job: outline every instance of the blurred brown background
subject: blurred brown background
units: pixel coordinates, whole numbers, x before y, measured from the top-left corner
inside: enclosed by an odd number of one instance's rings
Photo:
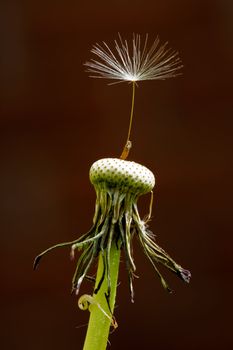
[[[192,271],[192,282],[187,286],[170,273],[162,270],[175,292],[170,296],[163,290],[150,264],[135,243],[135,257],[139,278],[135,280],[136,302],[132,305],[130,301],[124,263],[121,269],[116,314],[119,327],[110,337],[111,349],[220,349],[229,349],[232,344],[232,319],[230,310],[232,302],[232,114],[233,1],[202,0],[84,1],[3,1],[0,6],[0,42],[1,174],[1,242],[0,253],[1,287],[0,292],[1,300],[0,349],[9,349],[64,349],[77,350],[82,349],[88,315],[77,308],[77,300],[70,296],[71,277],[76,265],[69,261],[69,253],[66,249],[54,252],[43,260],[38,271],[32,272],[32,260],[40,251],[55,243],[73,239],[89,229],[94,211],[95,193],[89,182],[88,173],[90,165],[100,157],[119,156],[126,137],[130,106],[131,90],[128,84],[108,86],[106,81],[89,79],[82,64],[91,57],[90,48],[96,42],[112,42],[119,32],[130,41],[133,33],[148,34],[151,41],[159,34],[162,42],[169,41],[170,46],[179,50],[184,65],[183,76],[173,80],[142,82],[136,92],[135,121],[132,137],[134,146],[129,158],[147,165],[156,175],[157,183],[151,228],[157,235],[157,241],[181,264]],[[141,201],[141,212],[146,214],[149,198]],[[91,292],[88,281],[82,288],[81,293]]]

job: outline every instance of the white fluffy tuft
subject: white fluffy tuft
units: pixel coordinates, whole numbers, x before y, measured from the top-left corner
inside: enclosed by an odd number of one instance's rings
[[[112,79],[121,82],[127,81],[132,82],[147,80],[164,79],[173,77],[182,74],[178,71],[182,68],[181,60],[178,56],[178,52],[167,48],[167,42],[159,47],[159,40],[158,36],[154,41],[151,47],[148,50],[148,36],[147,34],[143,43],[139,34],[134,34],[131,47],[125,39],[123,41],[119,33],[119,41],[115,40],[115,49],[111,50],[109,46],[103,41],[102,45],[98,44],[94,45],[91,52],[97,56],[99,60],[92,59],[84,64],[88,67],[87,72],[90,73],[90,77]]]

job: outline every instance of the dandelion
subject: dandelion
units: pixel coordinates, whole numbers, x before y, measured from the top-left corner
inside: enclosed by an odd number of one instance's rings
[[[190,272],[174,261],[155,241],[154,235],[149,229],[148,224],[151,218],[155,180],[154,174],[145,166],[126,159],[131,146],[130,135],[133,113],[135,89],[135,83],[140,80],[163,79],[176,75],[181,63],[176,52],[169,52],[165,45],[158,47],[159,42],[158,37],[147,52],[147,36],[143,45],[141,45],[140,35],[133,36],[132,52],[130,52],[128,43],[120,38],[120,43],[115,41],[116,54],[111,50],[107,44],[103,42],[104,46],[96,45],[92,51],[103,61],[92,60],[86,64],[94,77],[114,79],[121,81],[129,81],[133,83],[132,103],[127,141],[120,158],[106,158],[100,159],[93,163],[89,171],[90,180],[96,191],[96,201],[92,227],[90,231],[73,241],[58,244],[49,248],[36,257],[34,267],[36,268],[41,258],[53,249],[66,246],[70,248],[70,256],[74,261],[76,251],[82,250],[72,281],[72,292],[78,295],[84,279],[94,280],[95,284],[93,296],[85,294],[79,300],[79,305],[83,310],[88,308],[91,313],[84,348],[86,350],[102,350],[106,348],[110,325],[116,328],[117,324],[113,315],[116,293],[119,264],[122,251],[124,255],[128,277],[131,301],[134,302],[134,290],[133,285],[136,269],[133,253],[133,241],[134,237],[138,239],[143,251],[153,266],[164,288],[171,293],[171,290],[159,270],[158,265],[163,265],[173,272],[184,282],[188,283],[191,276]],[[149,206],[149,212],[146,218],[141,218],[137,204],[139,197],[148,193],[152,194]],[[98,258],[98,267],[95,279],[89,276],[89,271]]]

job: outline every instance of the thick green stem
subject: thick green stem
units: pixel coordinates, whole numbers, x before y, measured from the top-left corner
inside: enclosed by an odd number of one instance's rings
[[[93,295],[94,301],[90,306],[90,315],[88,327],[85,341],[84,345],[83,350],[106,350],[110,326],[112,322],[112,313],[114,309],[118,277],[118,273],[120,260],[120,250],[113,241],[110,253],[110,266],[109,268],[111,284],[111,291],[109,300],[109,307],[107,303],[106,295],[108,288],[107,274],[105,272],[105,277],[100,289],[97,293]],[[95,288],[97,288],[99,282],[103,274],[104,267],[103,260],[102,256],[100,254],[99,259],[96,282]],[[107,317],[104,313],[105,312],[110,317]],[[111,312],[109,309],[110,305]]]

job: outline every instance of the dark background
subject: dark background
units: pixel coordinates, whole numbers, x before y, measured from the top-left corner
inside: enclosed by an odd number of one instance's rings
[[[184,66],[182,77],[170,80],[142,82],[136,92],[135,117],[132,138],[134,145],[129,158],[147,165],[155,174],[157,181],[151,228],[157,235],[157,242],[185,267],[192,271],[192,282],[187,286],[170,273],[162,270],[175,292],[171,296],[163,290],[150,264],[135,243],[135,257],[139,279],[135,280],[136,302],[130,303],[125,267],[122,263],[115,315],[120,327],[110,336],[111,349],[220,349],[229,349],[232,344],[232,212],[232,69],[233,47],[233,1],[202,0],[80,1],[9,1],[1,1],[0,22],[1,43],[0,50],[1,125],[0,129],[1,175],[1,241],[0,256],[1,290],[0,349],[66,349],[75,350],[82,349],[88,314],[78,309],[76,298],[70,296],[71,279],[75,266],[69,259],[69,250],[59,250],[44,258],[38,271],[32,272],[32,260],[40,251],[58,242],[71,240],[90,229],[94,210],[95,194],[88,177],[89,166],[100,157],[118,157],[126,137],[130,107],[131,91],[128,83],[108,87],[107,81],[88,78],[83,63],[91,57],[90,51],[92,44],[104,40],[110,44],[117,36],[117,32],[130,41],[133,33],[148,34],[152,42],[158,33],[162,42],[169,41],[170,46],[179,50]],[[141,213],[147,213],[149,197],[141,201]],[[83,284],[81,293],[91,292],[89,282]]]

